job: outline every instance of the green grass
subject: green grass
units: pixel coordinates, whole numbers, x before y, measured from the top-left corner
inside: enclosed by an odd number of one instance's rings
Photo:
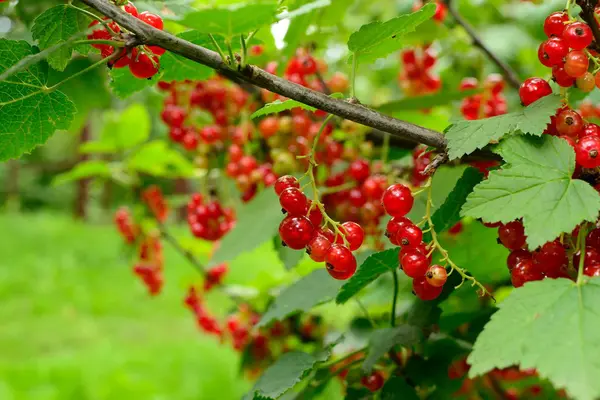
[[[131,266],[113,226],[99,226],[76,223],[67,217],[45,214],[29,215],[0,215],[0,399],[64,400],[139,399],[195,399],[239,399],[250,385],[238,375],[238,356],[227,346],[199,332],[191,315],[181,304],[185,287],[198,276],[182,258],[166,248],[165,292],[157,298],[150,298],[131,272]]]

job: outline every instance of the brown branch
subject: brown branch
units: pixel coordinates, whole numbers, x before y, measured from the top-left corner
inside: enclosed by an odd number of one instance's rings
[[[160,46],[167,50],[214,69],[219,73],[229,77],[234,77],[246,82],[346,119],[386,132],[412,142],[421,143],[440,149],[446,149],[446,139],[441,133],[416,125],[390,117],[363,106],[332,98],[322,93],[309,89],[268,73],[258,67],[249,65],[240,70],[234,70],[215,52],[189,42],[163,31],[154,28],[137,19],[105,0],[82,0],[82,2],[115,21],[135,35],[138,43]]]
[[[470,23],[464,19],[455,6],[455,2],[451,0],[445,0],[449,11],[457,23],[463,27],[470,37],[474,45],[482,50],[490,60],[494,62],[512,87],[516,89],[519,89],[521,82],[514,70],[505,62],[498,58],[483,41]]]
[[[169,242],[176,251],[186,258],[201,275],[205,277],[207,273],[203,266],[196,258],[191,252],[181,246],[178,241],[174,238],[166,228],[164,224],[157,220],[156,220],[159,230],[160,234],[165,240]]]
[[[597,50],[600,45],[600,29],[596,20],[595,15],[595,11],[596,1],[584,0],[577,0],[576,2],[581,8],[580,16],[588,25],[592,31],[594,37],[595,47]]]

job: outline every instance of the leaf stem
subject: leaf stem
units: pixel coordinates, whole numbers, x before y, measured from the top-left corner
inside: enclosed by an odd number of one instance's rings
[[[587,227],[585,223],[580,226],[577,239],[580,255],[579,259],[578,272],[576,284],[581,285],[583,281],[584,271],[584,267],[586,248],[586,243]]]
[[[243,69],[246,65],[247,55],[247,49],[245,40],[243,35],[240,35],[240,41],[242,49],[241,60],[240,65]]]
[[[99,66],[110,62],[117,59],[121,56],[120,52],[115,52],[109,57],[105,58],[74,74],[69,76],[63,80],[48,88],[43,91],[48,92],[52,92],[65,83],[81,75],[82,75]]]
[[[212,34],[208,34],[208,35],[216,49],[216,50],[221,57],[223,62],[226,64],[228,64],[227,62],[227,58],[224,53],[223,51]]]
[[[236,60],[234,56],[230,41],[227,41],[227,47],[230,59],[230,65],[233,66],[236,62]]]
[[[79,40],[74,42],[73,44],[75,45],[96,44],[102,44],[109,45],[115,47],[125,47],[125,43],[122,41],[114,40],[92,39],[88,39],[84,40]]]
[[[399,287],[397,270],[394,268],[392,272],[393,278],[394,287],[392,304],[390,322],[393,328],[396,324],[396,307]]]

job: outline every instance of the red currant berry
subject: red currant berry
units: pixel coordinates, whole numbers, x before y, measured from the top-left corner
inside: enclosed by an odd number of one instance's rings
[[[276,117],[267,117],[260,122],[258,127],[261,134],[265,139],[267,139],[273,136],[278,132],[280,127],[279,124],[279,119]]]
[[[284,175],[277,179],[274,186],[274,190],[279,197],[283,191],[288,188],[300,188],[300,184],[297,178],[293,176],[289,175]]]
[[[538,51],[538,57],[541,63],[546,66],[549,67],[562,64],[565,57],[569,52],[569,47],[566,42],[566,41],[558,37],[553,37],[544,42],[540,46],[540,51]]]
[[[383,175],[374,175],[367,178],[363,183],[361,188],[367,199],[380,200],[387,186],[387,178]]]
[[[365,233],[361,226],[355,222],[347,221],[342,224],[340,229],[345,235],[346,241],[347,239],[349,250],[353,251],[357,250],[362,244],[364,240]],[[343,244],[344,242],[342,237],[338,235],[336,240],[336,244]]]
[[[532,254],[528,251],[524,249],[518,249],[511,251],[507,259],[507,265],[509,270],[512,270],[517,264],[523,260],[532,258]]]
[[[581,132],[580,133],[580,138],[586,136],[600,136],[600,126],[597,125],[592,123],[587,123],[589,124],[585,124]]]
[[[307,246],[313,236],[314,231],[314,227],[306,217],[302,216],[287,216],[281,223],[279,227],[279,233],[281,238],[286,245],[291,248],[297,250],[301,249]]]
[[[573,137],[577,137],[583,128],[583,121],[580,115],[575,111],[567,109],[560,112],[557,117],[556,123],[556,127],[559,134]]]
[[[552,94],[552,90],[548,82],[543,79],[539,78],[527,78],[521,85],[519,91],[520,99],[524,106],[527,106],[532,103],[545,96]]]
[[[555,241],[546,243],[540,248],[533,253],[533,262],[539,272],[540,271],[549,276],[555,276],[568,261],[567,255],[564,246],[557,240]]]
[[[317,234],[311,240],[307,246],[306,250],[312,260],[318,262],[324,262],[327,255],[332,244],[330,240],[325,237],[325,236]]]
[[[445,268],[439,265],[431,265],[428,269],[425,275],[427,283],[428,283],[432,286],[436,287],[440,287],[444,285],[447,280],[447,272]]]
[[[589,264],[591,265],[586,265],[584,268],[584,275],[591,277],[595,277],[600,276],[600,264]]]
[[[582,22],[574,22],[574,23],[567,25],[562,34],[563,38],[569,47],[575,50],[583,50],[591,44],[593,40],[593,35],[591,30],[589,26]]]
[[[589,61],[587,55],[583,51],[577,50],[573,50],[569,52],[565,58],[565,63],[564,68],[567,74],[572,77],[577,78],[583,76],[587,72],[589,65]]]
[[[600,251],[600,229],[597,228],[589,232],[586,238],[586,246],[590,246],[598,251]]]
[[[198,137],[194,131],[192,130],[188,130],[184,135],[182,141],[182,143],[185,149],[189,151],[193,151],[197,149],[198,145]]]
[[[142,79],[147,79],[152,77],[158,72],[159,68],[159,59],[155,56],[150,57],[144,53],[140,53],[136,54],[135,50],[132,54],[132,58],[129,64],[129,68],[132,74],[136,77]]]
[[[139,14],[139,19],[144,22],[152,26],[157,29],[162,30],[163,30],[164,26],[164,23],[161,17],[155,14],[154,14],[147,12],[143,12]]]
[[[384,378],[380,371],[374,371],[371,375],[367,376],[363,376],[361,379],[361,384],[371,392],[376,392],[382,387],[384,383]]]
[[[544,22],[544,26],[543,28],[545,33],[548,37],[555,36],[561,36],[565,28],[565,24],[569,19],[566,13],[562,12],[554,12],[548,16]]]
[[[416,247],[421,243],[423,236],[421,229],[415,225],[411,223],[412,224],[406,224],[398,229],[396,234],[395,241],[404,248],[411,247]]]
[[[464,90],[474,89],[478,87],[479,84],[477,78],[471,77],[465,77],[467,78],[463,78],[459,86],[459,90],[463,91]]]
[[[367,199],[363,192],[358,188],[352,188],[348,193],[348,201],[355,207],[360,207],[364,206],[367,201]]]
[[[350,278],[356,270],[357,264],[355,257],[349,249],[343,245],[333,244],[329,250],[325,258],[327,270],[332,277],[339,280],[344,280]]]
[[[510,250],[515,250],[520,248],[524,246],[526,241],[526,237],[524,231],[523,224],[519,221],[513,221],[508,223],[501,226],[498,230],[499,239],[502,245]]]
[[[401,217],[407,214],[412,208],[414,201],[412,194],[409,188],[401,184],[395,184],[388,187],[385,191],[382,197],[382,203],[386,212],[393,217]]]
[[[291,187],[284,190],[281,194],[279,198],[280,203],[283,209],[291,215],[306,215],[308,208],[308,200],[305,194],[299,189],[294,187]]]
[[[596,264],[600,264],[600,252],[595,249],[595,248],[590,246],[586,246],[584,261],[584,265]],[[580,252],[577,252],[573,258],[573,263],[577,270],[580,260]]]
[[[552,67],[552,73],[554,81],[561,87],[571,87],[575,82],[575,78],[568,75],[564,68],[564,65],[556,65]]]
[[[429,261],[426,255],[420,251],[413,249],[409,249],[400,253],[400,261],[402,269],[406,275],[412,278],[424,277],[429,267]]]
[[[400,228],[406,225],[411,225],[412,223],[408,218],[404,217],[394,217],[389,220],[386,226],[385,236],[389,238],[392,244],[399,245],[396,241],[396,235]]]
[[[575,147],[576,159],[577,164],[584,168],[595,168],[600,166],[600,137],[593,135],[591,136],[585,136],[581,138]]]
[[[138,11],[136,7],[130,2],[127,3],[127,4],[123,6],[124,11],[133,16],[137,18],[138,16]]]
[[[586,92],[591,92],[595,87],[595,79],[593,74],[589,72],[586,72],[585,74],[577,78],[576,79],[576,83],[578,88],[582,91],[588,93]]]
[[[490,91],[494,95],[498,95],[503,91],[504,87],[504,79],[501,74],[494,73],[489,75],[484,82],[484,87]]]
[[[348,171],[351,177],[356,181],[361,182],[368,178],[370,174],[370,170],[369,163],[365,160],[360,160],[360,159],[352,162],[349,167]]]
[[[532,259],[524,259],[517,264],[511,271],[511,280],[514,287],[517,288],[523,286],[527,282],[540,280],[544,277],[542,273],[538,271],[534,264]]]
[[[443,286],[436,287],[429,284],[425,276],[423,276],[413,280],[413,291],[417,297],[419,297],[421,300],[428,301],[436,299],[441,294],[443,290]]]

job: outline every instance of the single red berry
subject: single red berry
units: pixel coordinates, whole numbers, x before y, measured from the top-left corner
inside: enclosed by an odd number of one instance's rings
[[[289,175],[284,175],[277,179],[276,183],[275,181],[274,189],[277,195],[280,196],[283,191],[288,188],[300,188],[300,184],[298,180],[298,179],[293,176]]]
[[[520,99],[524,106],[527,106],[545,96],[552,94],[552,90],[548,82],[541,78],[534,78],[527,78],[521,85],[519,91]]]
[[[589,64],[589,60],[587,56],[583,51],[577,50],[571,50],[565,58],[565,63],[564,68],[566,73],[570,76],[576,78],[583,76],[588,70]]]
[[[386,226],[385,236],[389,238],[391,243],[396,245],[400,245],[400,243],[396,242],[396,235],[399,229],[403,226],[413,224],[408,218],[404,217],[392,217],[388,222]]]
[[[406,275],[412,278],[424,277],[429,267],[430,262],[427,257],[427,255],[418,250],[414,249],[408,249],[410,250],[403,251],[399,254],[400,262],[402,269]]]
[[[523,224],[519,221],[513,221],[499,227],[498,231],[499,239],[502,245],[510,250],[515,250],[520,248],[524,246],[526,242],[526,237],[524,231]]]
[[[464,78],[463,78],[459,86],[459,90],[463,91],[464,90],[474,89],[478,87],[479,83],[476,77],[466,77]]]
[[[569,47],[564,39],[557,37],[552,37],[541,44],[538,53],[538,57],[541,63],[547,67],[551,67],[555,65],[559,65],[563,63],[566,56],[569,52]]]
[[[414,294],[422,300],[427,301],[433,300],[441,294],[443,290],[443,286],[436,287],[428,283],[426,277],[422,276],[413,280],[413,290]]]
[[[584,260],[584,265],[596,264],[600,264],[600,252],[593,247],[586,245]],[[574,254],[573,263],[577,270],[579,265],[580,259],[580,251]]]
[[[309,200],[309,204],[308,206],[309,210],[308,217],[311,222],[314,226],[320,226],[323,221],[323,215],[321,211],[318,207],[315,206],[311,208],[312,201]]]
[[[593,40],[593,36],[592,31],[588,25],[582,22],[576,22],[567,25],[562,34],[562,37],[565,41],[567,45],[571,48],[575,50],[583,50],[591,44]]]
[[[525,259],[530,259],[532,258],[532,254],[528,251],[524,249],[517,249],[512,251],[511,252],[507,259],[507,265],[509,270],[511,270],[521,261]]]
[[[590,135],[592,136],[585,136],[581,138],[575,147],[576,159],[577,164],[584,168],[595,168],[600,166],[600,136]]]
[[[504,87],[504,79],[501,74],[496,73],[492,73],[485,79],[484,83],[484,87],[490,91],[494,95],[498,95],[503,91]]]
[[[586,265],[584,268],[584,275],[591,277],[595,277],[600,276],[600,264],[589,264],[591,265]]]
[[[196,150],[198,146],[198,141],[199,143],[198,137],[194,131],[192,130],[188,130],[183,137],[182,142],[183,145],[186,150],[191,151]]]
[[[357,181],[361,182],[368,178],[370,174],[370,168],[369,163],[365,160],[360,159],[352,162],[348,168],[348,172],[353,179]]]
[[[383,386],[384,382],[384,378],[380,371],[374,371],[371,375],[367,376],[363,376],[361,379],[361,384],[371,392],[375,392],[379,390]]]
[[[358,224],[351,221],[347,221],[341,225],[340,229],[345,235],[346,241],[347,239],[349,250],[353,251],[357,250],[362,245],[365,235],[363,228]],[[339,234],[336,240],[335,244],[344,244],[343,238]]]
[[[343,245],[333,244],[330,248],[325,258],[327,270],[332,277],[339,280],[344,280],[350,278],[356,270],[357,264],[355,257],[349,249]]]
[[[267,117],[260,121],[258,128],[264,138],[267,139],[273,136],[278,132],[280,127],[279,124],[279,118],[275,117]]]
[[[576,84],[579,89],[584,92],[591,92],[595,87],[595,78],[593,74],[589,72],[586,72],[585,74],[577,78],[576,79]]]
[[[159,59],[155,56],[150,57],[144,53],[139,53],[131,56],[132,58],[129,64],[129,68],[132,74],[136,77],[142,79],[147,79],[152,77],[158,72],[159,68]]]
[[[532,259],[524,259],[517,264],[511,271],[511,280],[514,287],[518,288],[522,286],[527,282],[540,280],[544,278],[543,274],[539,272],[534,264]]]
[[[147,49],[155,55],[158,56],[162,56],[165,52],[166,54],[166,49],[163,48],[159,46],[146,46]]]
[[[421,229],[415,225],[411,223],[412,224],[406,224],[398,229],[396,234],[395,241],[404,248],[411,247],[416,247],[421,243],[423,236]]]
[[[548,37],[555,36],[561,36],[565,28],[565,24],[569,19],[566,13],[562,12],[554,12],[548,16],[544,22],[544,26],[543,28],[545,33]]]
[[[367,198],[368,199],[376,200],[380,200],[388,184],[387,179],[384,175],[374,175],[367,178],[362,184],[361,189]]]
[[[221,137],[222,132],[220,127],[216,125],[208,125],[210,126],[205,126],[200,130],[199,135],[204,142],[208,144],[213,144],[219,141]]]
[[[185,110],[179,106],[173,105],[169,105],[164,108],[161,114],[161,118],[168,126],[181,128],[187,116]]]
[[[414,201],[412,194],[409,188],[401,184],[395,184],[388,187],[385,191],[382,197],[382,203],[386,212],[393,217],[401,217],[407,214],[412,208]]]
[[[305,194],[299,189],[294,187],[291,187],[284,190],[281,194],[279,198],[280,203],[282,208],[286,211],[291,215],[306,215],[308,208],[308,200]]]
[[[440,287],[444,285],[447,280],[447,272],[445,268],[439,265],[431,265],[428,269],[425,275],[427,282],[432,286],[436,287]]]
[[[312,238],[314,231],[314,227],[306,217],[302,216],[287,216],[281,223],[279,227],[279,233],[282,240],[287,246],[293,249],[298,250],[306,247]]]
[[[579,134],[580,134],[580,138],[586,136],[600,136],[600,128],[597,124],[591,123],[587,123],[589,124],[585,124],[582,130]]]
[[[127,3],[127,4],[123,6],[124,11],[133,16],[137,18],[138,16],[138,11],[136,7],[130,2]]]
[[[164,23],[161,17],[155,14],[145,11],[147,12],[144,12],[140,13],[138,18],[142,21],[152,26],[157,29],[162,30],[163,30],[164,27]]]
[[[559,86],[564,87],[571,87],[575,82],[575,78],[568,75],[564,68],[564,64],[560,65],[556,65],[552,67],[552,71],[553,79]]]
[[[555,276],[560,271],[562,267],[568,263],[568,258],[564,246],[557,240],[543,244],[544,245],[533,253],[533,262],[537,269],[539,271],[549,276]]]
[[[596,228],[589,232],[586,238],[586,246],[588,246],[592,247],[598,251],[600,251],[600,229]]]
[[[311,240],[307,246],[306,250],[312,260],[318,262],[324,262],[327,255],[332,244],[330,240],[325,237],[325,236],[317,234]]]
[[[560,112],[557,117],[556,122],[556,128],[559,134],[573,137],[577,137],[583,128],[583,120],[579,114],[573,110],[567,109]]]
[[[356,207],[360,207],[364,206],[367,201],[367,199],[361,189],[357,188],[352,188],[348,193],[348,200],[352,205]]]

